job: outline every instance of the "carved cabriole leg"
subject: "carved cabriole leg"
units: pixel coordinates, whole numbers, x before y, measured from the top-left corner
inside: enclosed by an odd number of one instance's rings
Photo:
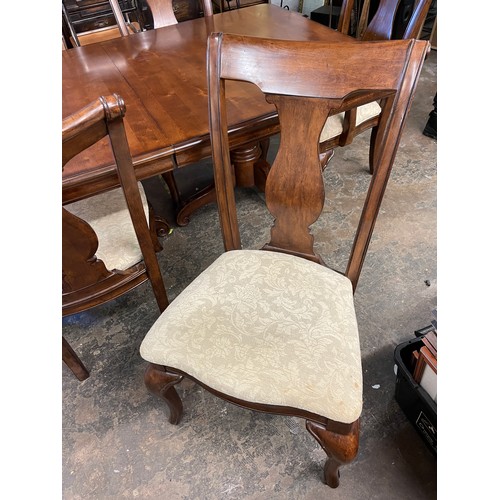
[[[181,400],[173,386],[181,381],[183,377],[177,374],[167,372],[165,368],[159,365],[149,364],[144,375],[144,382],[149,391],[154,394],[165,400],[169,407],[170,413],[169,423],[174,424],[178,424],[182,415],[183,407]]]
[[[340,424],[329,421],[326,426],[312,421],[306,420],[306,429],[312,434],[324,450],[328,457],[324,467],[325,480],[327,485],[333,488],[339,487],[339,470],[340,466],[350,463],[357,455],[359,440],[359,420],[350,425],[346,424]]]

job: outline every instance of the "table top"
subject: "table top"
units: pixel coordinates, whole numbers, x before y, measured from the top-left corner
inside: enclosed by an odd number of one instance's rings
[[[62,113],[66,116],[78,110],[99,96],[117,93],[123,97],[126,105],[125,127],[138,179],[147,178],[181,165],[192,163],[210,155],[206,69],[206,41],[210,32],[224,32],[279,39],[345,41],[348,37],[291,11],[269,4],[263,4],[236,10],[227,11],[210,17],[197,19],[104,42],[63,51],[62,56]],[[252,84],[228,82],[226,89],[228,100],[228,120],[234,146],[248,142],[249,138],[261,138],[278,127],[275,107],[266,102],[261,92]],[[63,171],[63,197],[66,202],[119,186],[110,149],[105,139],[69,162]]]

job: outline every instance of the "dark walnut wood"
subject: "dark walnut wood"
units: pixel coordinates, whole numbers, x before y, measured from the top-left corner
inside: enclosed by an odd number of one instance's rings
[[[381,139],[380,162],[371,179],[348,264],[343,274],[349,278],[355,290],[416,85],[429,46],[428,42],[414,40],[359,43],[355,41],[326,43],[277,40],[218,33],[209,37],[208,66],[209,120],[220,222],[226,250],[236,250],[241,248],[233,184],[233,169],[231,161],[230,121],[231,105],[228,92],[236,81],[253,83],[277,109],[281,130],[281,139],[278,153],[268,175],[265,194],[266,204],[274,219],[270,240],[264,250],[282,252],[322,263],[321,257],[316,254],[310,227],[321,215],[325,197],[322,164],[318,155],[319,138],[325,121],[330,113],[346,111],[380,98],[383,107],[379,126]],[[189,378],[217,396],[242,407],[275,414],[290,415],[306,419],[306,427],[326,452],[325,481],[331,488],[339,485],[339,467],[355,459],[359,442],[359,421],[341,422],[302,409],[242,400],[215,390],[189,374],[170,366],[149,365],[144,379],[150,391],[167,401],[171,410],[170,422],[179,422],[182,405],[174,386],[183,377]]]
[[[98,238],[93,228],[88,223],[62,207],[62,317],[84,311],[115,298],[129,291],[145,281],[150,280],[160,311],[164,311],[168,304],[168,299],[155,252],[162,249],[156,236],[155,217],[150,208],[148,227],[129,150],[123,120],[125,113],[125,106],[122,97],[116,95],[101,97],[82,109],[64,119],[62,129],[62,158],[63,172],[68,161],[90,148],[96,143],[105,138],[109,141],[116,166],[116,172],[123,191],[137,239],[144,259],[129,269],[107,269],[106,263],[96,258],[95,254],[99,244]],[[67,342],[63,338],[63,359],[80,381],[88,377],[88,372],[79,358]]]

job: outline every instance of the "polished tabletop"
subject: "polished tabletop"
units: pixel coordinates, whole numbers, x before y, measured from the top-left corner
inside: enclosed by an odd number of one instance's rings
[[[140,180],[210,156],[206,70],[206,41],[210,32],[224,32],[279,39],[345,41],[346,36],[289,10],[268,4],[262,4],[218,14],[87,46],[67,50],[62,52],[62,111],[64,117],[86,105],[100,95],[120,94],[126,103],[125,127],[136,172]],[[236,147],[252,139],[259,139],[279,130],[274,106],[266,102],[262,93],[252,84],[227,82],[226,91],[229,101],[228,116],[232,145]],[[66,164],[63,174],[63,197],[66,202],[119,186],[110,149],[104,140]]]

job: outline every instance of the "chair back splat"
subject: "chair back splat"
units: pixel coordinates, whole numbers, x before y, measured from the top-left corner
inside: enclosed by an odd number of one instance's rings
[[[145,384],[151,392],[163,398],[170,408],[170,423],[177,424],[183,412],[182,402],[174,386],[186,376],[219,397],[244,408],[306,419],[306,427],[327,454],[324,473],[326,483],[333,488],[339,485],[339,467],[352,461],[357,455],[363,394],[361,351],[353,296],[423,62],[429,46],[428,42],[411,40],[399,41],[329,43],[274,40],[212,32],[207,46],[208,70],[209,119],[217,198],[225,252],[187,286],[157,320],[141,343],[140,354],[149,364],[145,374]],[[319,145],[322,128],[330,112],[343,112],[377,99],[382,102],[380,164],[371,180],[345,272],[337,272],[325,266],[315,251],[310,227],[322,213],[325,196]],[[225,85],[228,80],[249,82],[258,86],[267,100],[276,106],[280,120],[281,138],[278,152],[266,182],[265,201],[274,219],[269,242],[260,250],[241,249],[229,149],[229,137],[238,124],[228,122],[226,111],[232,104]]]
[[[147,0],[150,9],[153,17],[154,27],[155,29],[179,23],[178,21],[173,8],[173,0]],[[214,15],[213,14],[212,0],[199,0],[205,17]]]

